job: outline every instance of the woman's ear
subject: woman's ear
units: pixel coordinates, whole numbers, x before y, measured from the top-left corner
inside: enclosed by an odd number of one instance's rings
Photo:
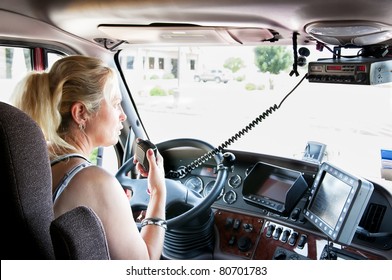
[[[76,102],[71,105],[71,114],[73,119],[79,127],[80,125],[85,126],[86,121],[88,117],[88,113],[86,107],[80,102]]]

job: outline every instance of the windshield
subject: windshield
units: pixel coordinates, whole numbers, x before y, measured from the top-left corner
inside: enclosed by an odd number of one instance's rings
[[[139,111],[142,121],[151,140],[156,143],[175,138],[195,138],[204,140],[215,146],[221,145],[247,126],[272,106],[278,105],[287,94],[297,85],[307,72],[307,65],[298,66],[298,76],[289,74],[293,69],[292,46],[254,47],[225,47],[184,47],[136,48],[122,51],[121,62],[131,93]],[[375,86],[311,83],[305,79],[291,95],[287,98],[278,110],[274,111],[231,144],[226,148],[304,160],[306,147],[310,141],[325,144],[325,149],[320,160],[329,162],[369,179],[381,179],[381,149],[392,149],[392,84],[386,84]],[[310,53],[306,62],[333,56],[327,51],[321,52],[308,46]],[[358,52],[351,49],[349,53]]]

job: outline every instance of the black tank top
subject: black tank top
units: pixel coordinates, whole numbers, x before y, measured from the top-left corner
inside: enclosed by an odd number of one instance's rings
[[[58,198],[68,185],[71,180],[78,172],[87,167],[92,165],[92,163],[86,158],[82,155],[78,154],[74,153],[76,154],[70,154],[61,156],[51,161],[51,166],[52,166],[62,161],[70,158],[77,157],[84,159],[87,162],[83,162],[77,165],[67,172],[61,180],[59,184],[56,188],[54,193],[53,194],[53,203],[55,203]]]

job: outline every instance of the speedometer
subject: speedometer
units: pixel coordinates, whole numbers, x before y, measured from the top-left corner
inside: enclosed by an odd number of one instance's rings
[[[189,189],[198,193],[201,193],[203,190],[203,182],[201,178],[197,176],[191,176],[185,181],[184,185]]]
[[[203,196],[206,197],[212,190],[216,181],[215,180],[211,180],[213,181],[208,182],[204,188],[203,192]],[[223,196],[224,192],[224,188],[223,188],[220,194],[216,199],[217,200],[218,200]]]

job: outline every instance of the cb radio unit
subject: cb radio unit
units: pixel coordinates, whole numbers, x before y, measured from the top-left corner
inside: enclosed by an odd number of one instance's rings
[[[309,82],[324,83],[359,84],[357,85],[374,85],[392,82],[392,59],[356,58],[341,58],[337,59],[320,59],[314,62],[310,62],[308,66],[308,78]]]

